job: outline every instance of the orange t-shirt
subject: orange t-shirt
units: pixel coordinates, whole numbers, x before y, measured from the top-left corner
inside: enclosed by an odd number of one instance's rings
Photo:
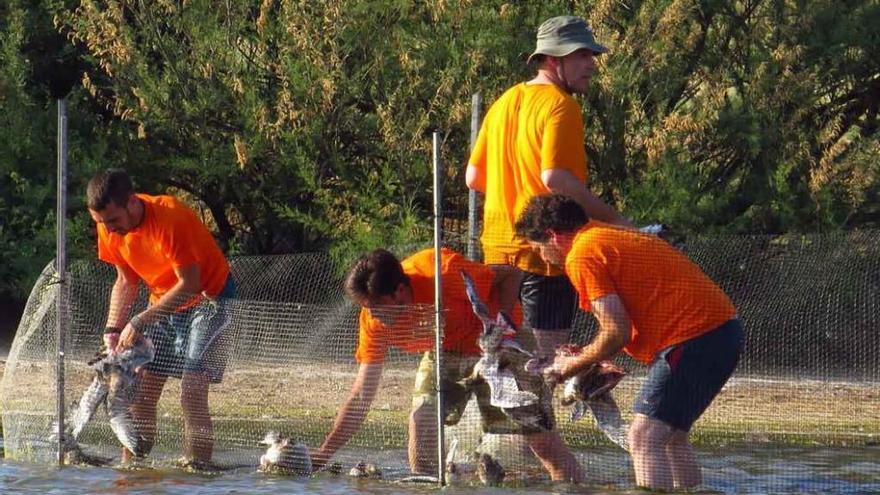
[[[576,234],[565,264],[566,272],[579,295],[580,306],[585,310],[590,311],[590,301],[615,293],[623,302],[631,320],[630,341],[623,349],[639,362],[650,363],[657,352],[667,347],[696,337],[714,329],[734,317],[735,309],[730,299],[700,268],[682,253],[658,237],[633,230],[616,227],[596,221],[592,221]]]
[[[103,224],[98,223],[98,258],[114,265],[130,267],[144,282],[150,291],[150,304],[154,303],[179,282],[173,268],[198,264],[200,269],[201,289],[211,296],[216,296],[222,291],[230,271],[229,264],[209,231],[190,208],[172,196],[137,194],[144,206],[144,218],[140,225],[124,235],[109,232]]]
[[[355,355],[358,363],[383,363],[389,347],[395,347],[407,352],[418,353],[434,349],[434,286],[435,258],[433,249],[425,249],[401,261],[404,272],[410,279],[413,297],[413,301],[389,328],[371,315],[370,309],[362,308],[360,313],[358,346]],[[482,323],[474,313],[467,296],[460,270],[464,270],[473,278],[478,292],[493,313],[498,308],[493,306],[490,294],[494,272],[486,266],[469,260],[459,253],[443,248],[441,252],[442,300],[444,323],[443,349],[469,355],[480,355],[477,339],[482,331]]]
[[[469,160],[470,165],[485,172],[484,226],[481,238],[485,264],[509,264],[530,272],[547,275],[562,274],[561,268],[548,265],[529,246],[526,240],[515,235],[515,220],[531,196],[549,192],[541,178],[542,170],[558,168],[566,170],[585,183],[588,177],[581,110],[575,99],[553,84],[529,84],[521,83],[509,89],[492,105],[486,115]]]

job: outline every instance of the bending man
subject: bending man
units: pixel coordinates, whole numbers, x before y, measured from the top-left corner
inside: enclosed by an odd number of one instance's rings
[[[361,307],[357,350],[355,355],[359,368],[348,399],[337,414],[331,430],[321,446],[312,456],[317,470],[360,429],[375,397],[381,378],[385,356],[390,346],[409,352],[424,353],[416,375],[409,425],[409,463],[414,474],[437,474],[436,451],[430,439],[436,438],[436,418],[434,366],[434,249],[423,250],[400,262],[392,253],[378,248],[356,262],[349,272],[345,286],[348,296]],[[460,254],[443,248],[441,256],[444,317],[443,366],[440,389],[444,391],[445,424],[456,424],[469,398],[455,382],[470,375],[481,354],[477,341],[483,326],[471,308],[460,272],[465,269],[475,281],[478,290],[490,306],[494,305],[494,273],[483,265],[469,261]],[[490,433],[523,433],[529,445],[555,480],[581,480],[580,467],[555,430],[528,430],[511,422],[502,411],[490,405],[488,387],[484,382],[476,391],[483,431]],[[542,412],[549,425],[554,424],[549,404]]]
[[[225,303],[236,293],[229,265],[210,233],[192,210],[171,196],[135,194],[128,174],[119,168],[96,174],[89,182],[87,192],[89,212],[98,227],[98,257],[116,268],[116,280],[112,289],[104,339],[106,347],[119,351],[132,345],[142,336],[151,338],[156,348],[156,358],[142,370],[141,383],[132,407],[132,415],[143,443],[142,454],[148,453],[156,441],[156,407],[168,375],[181,378],[181,404],[184,418],[183,464],[199,466],[211,461],[213,446],[213,428],[208,405],[208,383],[218,383],[223,376],[226,359],[223,333],[229,322]],[[150,307],[129,319],[129,314],[142,280],[149,291]],[[131,460],[133,453],[124,449],[123,461]]]
[[[744,333],[731,301],[719,287],[682,253],[658,237],[590,220],[577,201],[558,193],[532,197],[517,221],[517,232],[529,240],[544,259],[562,265],[578,293],[580,306],[594,314],[599,324],[599,332],[577,357],[558,356],[546,373],[557,382],[574,375],[593,363],[612,358],[621,350],[651,367],[634,405],[635,415],[628,434],[637,485],[658,489],[685,489],[701,484],[701,473],[688,438],[689,429],[710,404],[735,369],[743,346]]]

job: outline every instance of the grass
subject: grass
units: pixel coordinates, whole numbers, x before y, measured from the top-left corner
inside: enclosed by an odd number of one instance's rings
[[[799,446],[844,446],[877,445],[880,440],[880,391],[875,384],[732,380],[694,427],[692,438],[696,446],[764,443]],[[327,366],[297,363],[282,370],[230,368],[223,383],[212,387],[211,403],[218,445],[241,446],[254,445],[269,428],[293,433],[311,445],[319,443],[331,426],[337,409],[346,398],[356,369],[352,366]],[[380,390],[365,425],[350,445],[371,448],[405,448],[414,366],[397,364],[387,366]],[[47,425],[54,412],[53,368],[45,363],[20,363],[15,390],[7,389],[3,407],[7,414],[16,412],[42,416]],[[558,411],[560,429],[569,445],[576,449],[610,444],[588,418],[572,424],[567,418],[568,410],[559,406]],[[179,381],[170,379],[158,408],[163,442],[178,442],[180,435]],[[67,369],[68,401],[74,402],[92,377],[77,362]],[[626,422],[631,419],[630,409],[639,381],[630,377],[614,390]],[[86,439],[113,441],[105,422],[97,422],[85,431]],[[476,432],[476,425],[461,425],[462,431]]]

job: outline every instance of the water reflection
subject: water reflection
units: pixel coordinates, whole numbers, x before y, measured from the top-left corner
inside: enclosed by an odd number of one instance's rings
[[[94,468],[71,467],[61,470],[51,467],[0,460],[0,493],[19,494],[52,494],[87,493],[110,494],[169,494],[206,495],[246,493],[263,494],[289,493],[300,494],[328,494],[365,493],[381,495],[406,495],[437,492],[431,485],[397,484],[387,481],[357,480],[342,476],[323,475],[311,478],[289,478],[261,475],[250,469],[239,469],[212,476],[201,476],[170,469],[157,469],[134,471]],[[758,448],[753,447],[722,450],[702,450],[699,454],[704,469],[705,493],[791,493],[846,494],[880,493],[880,448],[780,448],[762,445]],[[545,481],[491,489],[463,486],[444,489],[443,494],[498,493],[519,493],[542,494],[571,493],[591,494],[608,493],[645,493],[634,490],[630,466],[615,450],[582,453],[582,461],[592,480],[590,486],[553,485]],[[392,472],[391,476],[403,476]]]

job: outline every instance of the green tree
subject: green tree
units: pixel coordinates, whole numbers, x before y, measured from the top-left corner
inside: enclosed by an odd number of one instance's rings
[[[596,1],[585,10],[599,33],[613,47],[610,55],[603,58],[602,74],[589,100],[589,149],[600,187],[636,218],[658,218],[699,230],[769,232],[831,228],[877,223],[878,137],[878,102],[880,98],[880,62],[872,55],[880,50],[880,5],[870,1],[719,1],[673,0],[634,2]]]
[[[448,130],[445,149],[450,191],[462,190],[460,172],[467,144],[470,88],[501,86],[523,68],[521,44],[531,37],[532,25],[545,15],[548,8],[477,2],[329,1],[309,2],[230,2],[219,7],[215,2],[83,2],[62,18],[65,32],[88,49],[95,62],[83,84],[116,118],[129,124],[151,152],[133,167],[135,173],[190,193],[208,207],[223,239],[241,252],[268,252],[331,247],[342,252],[412,236],[424,240],[430,203],[430,142],[427,132],[434,128]]]
[[[468,146],[471,95],[479,90],[490,103],[508,86],[532,76],[524,57],[533,49],[535,27],[549,16],[572,12],[589,18],[600,40],[610,46],[584,105],[592,188],[637,220],[663,220],[694,231],[775,232],[878,224],[878,104],[880,7],[876,1],[692,0],[548,2],[355,0],[137,1],[104,0],[17,2],[0,5],[0,85],[3,224],[0,233],[7,283],[18,286],[52,251],[54,107],[51,88],[66,81],[78,81],[71,94],[71,192],[81,194],[84,180],[101,167],[126,166],[146,192],[173,191],[201,209],[230,253],[266,253],[330,248],[340,260],[377,245],[417,244],[427,240],[431,207],[430,130],[444,130],[445,191],[449,217],[465,218],[463,172]],[[90,250],[80,197],[71,202],[75,245]]]
[[[52,14],[58,6],[53,2],[8,1],[0,5],[0,299],[24,299],[39,271],[55,256],[56,97],[67,94],[78,78],[80,54],[52,25]],[[88,162],[106,146],[92,134],[97,121],[92,114],[93,109],[84,92],[74,90],[69,99],[72,107],[70,125],[71,161]],[[88,224],[82,214],[76,215],[75,206],[71,213],[71,248],[80,254],[88,243]],[[70,182],[74,198],[80,197],[76,192],[82,185],[82,175],[74,175]]]

